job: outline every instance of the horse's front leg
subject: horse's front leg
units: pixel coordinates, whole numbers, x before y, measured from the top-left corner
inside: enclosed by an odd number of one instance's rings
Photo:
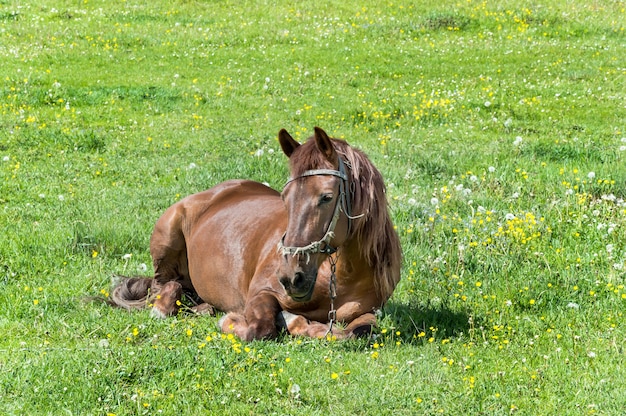
[[[276,325],[276,315],[280,309],[278,302],[274,296],[267,294],[258,295],[248,301],[243,314],[231,312],[222,317],[218,324],[222,332],[227,333],[231,333],[245,341],[250,341],[258,339],[270,339],[276,337],[278,333]]]
[[[331,328],[328,323],[322,323],[315,321],[311,321],[301,315],[297,315],[283,310],[278,316],[277,322],[278,326],[284,328],[292,335],[301,336],[305,336],[313,338],[323,338],[327,336],[331,336],[337,339],[345,339],[358,337],[369,336],[376,324],[376,318],[374,314],[368,313],[359,316],[354,319],[345,327],[341,327],[335,324]]]

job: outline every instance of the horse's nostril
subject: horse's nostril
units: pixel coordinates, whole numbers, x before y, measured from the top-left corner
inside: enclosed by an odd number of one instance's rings
[[[304,284],[305,280],[305,278],[304,273],[300,272],[296,272],[294,278],[293,283],[294,287],[298,288],[302,286]]]
[[[287,289],[291,286],[291,284],[290,279],[286,276],[284,276],[280,278],[279,281],[284,288]]]

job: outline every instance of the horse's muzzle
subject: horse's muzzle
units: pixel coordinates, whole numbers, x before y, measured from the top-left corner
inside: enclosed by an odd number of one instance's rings
[[[305,302],[311,299],[317,276],[315,273],[313,276],[307,276],[303,271],[297,271],[292,277],[284,276],[279,279],[279,281],[284,288],[288,296],[290,296],[295,302]]]

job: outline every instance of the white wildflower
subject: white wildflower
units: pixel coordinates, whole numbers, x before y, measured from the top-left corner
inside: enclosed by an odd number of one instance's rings
[[[289,391],[292,396],[297,399],[298,398],[300,397],[300,393],[301,389],[299,385],[294,383],[291,387]]]

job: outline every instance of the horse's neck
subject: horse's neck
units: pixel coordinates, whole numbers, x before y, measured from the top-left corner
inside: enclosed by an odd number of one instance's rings
[[[370,269],[364,256],[360,245],[357,239],[352,239],[343,244],[338,250],[337,261],[337,273],[348,279],[355,278],[359,278],[363,273],[365,268]]]

